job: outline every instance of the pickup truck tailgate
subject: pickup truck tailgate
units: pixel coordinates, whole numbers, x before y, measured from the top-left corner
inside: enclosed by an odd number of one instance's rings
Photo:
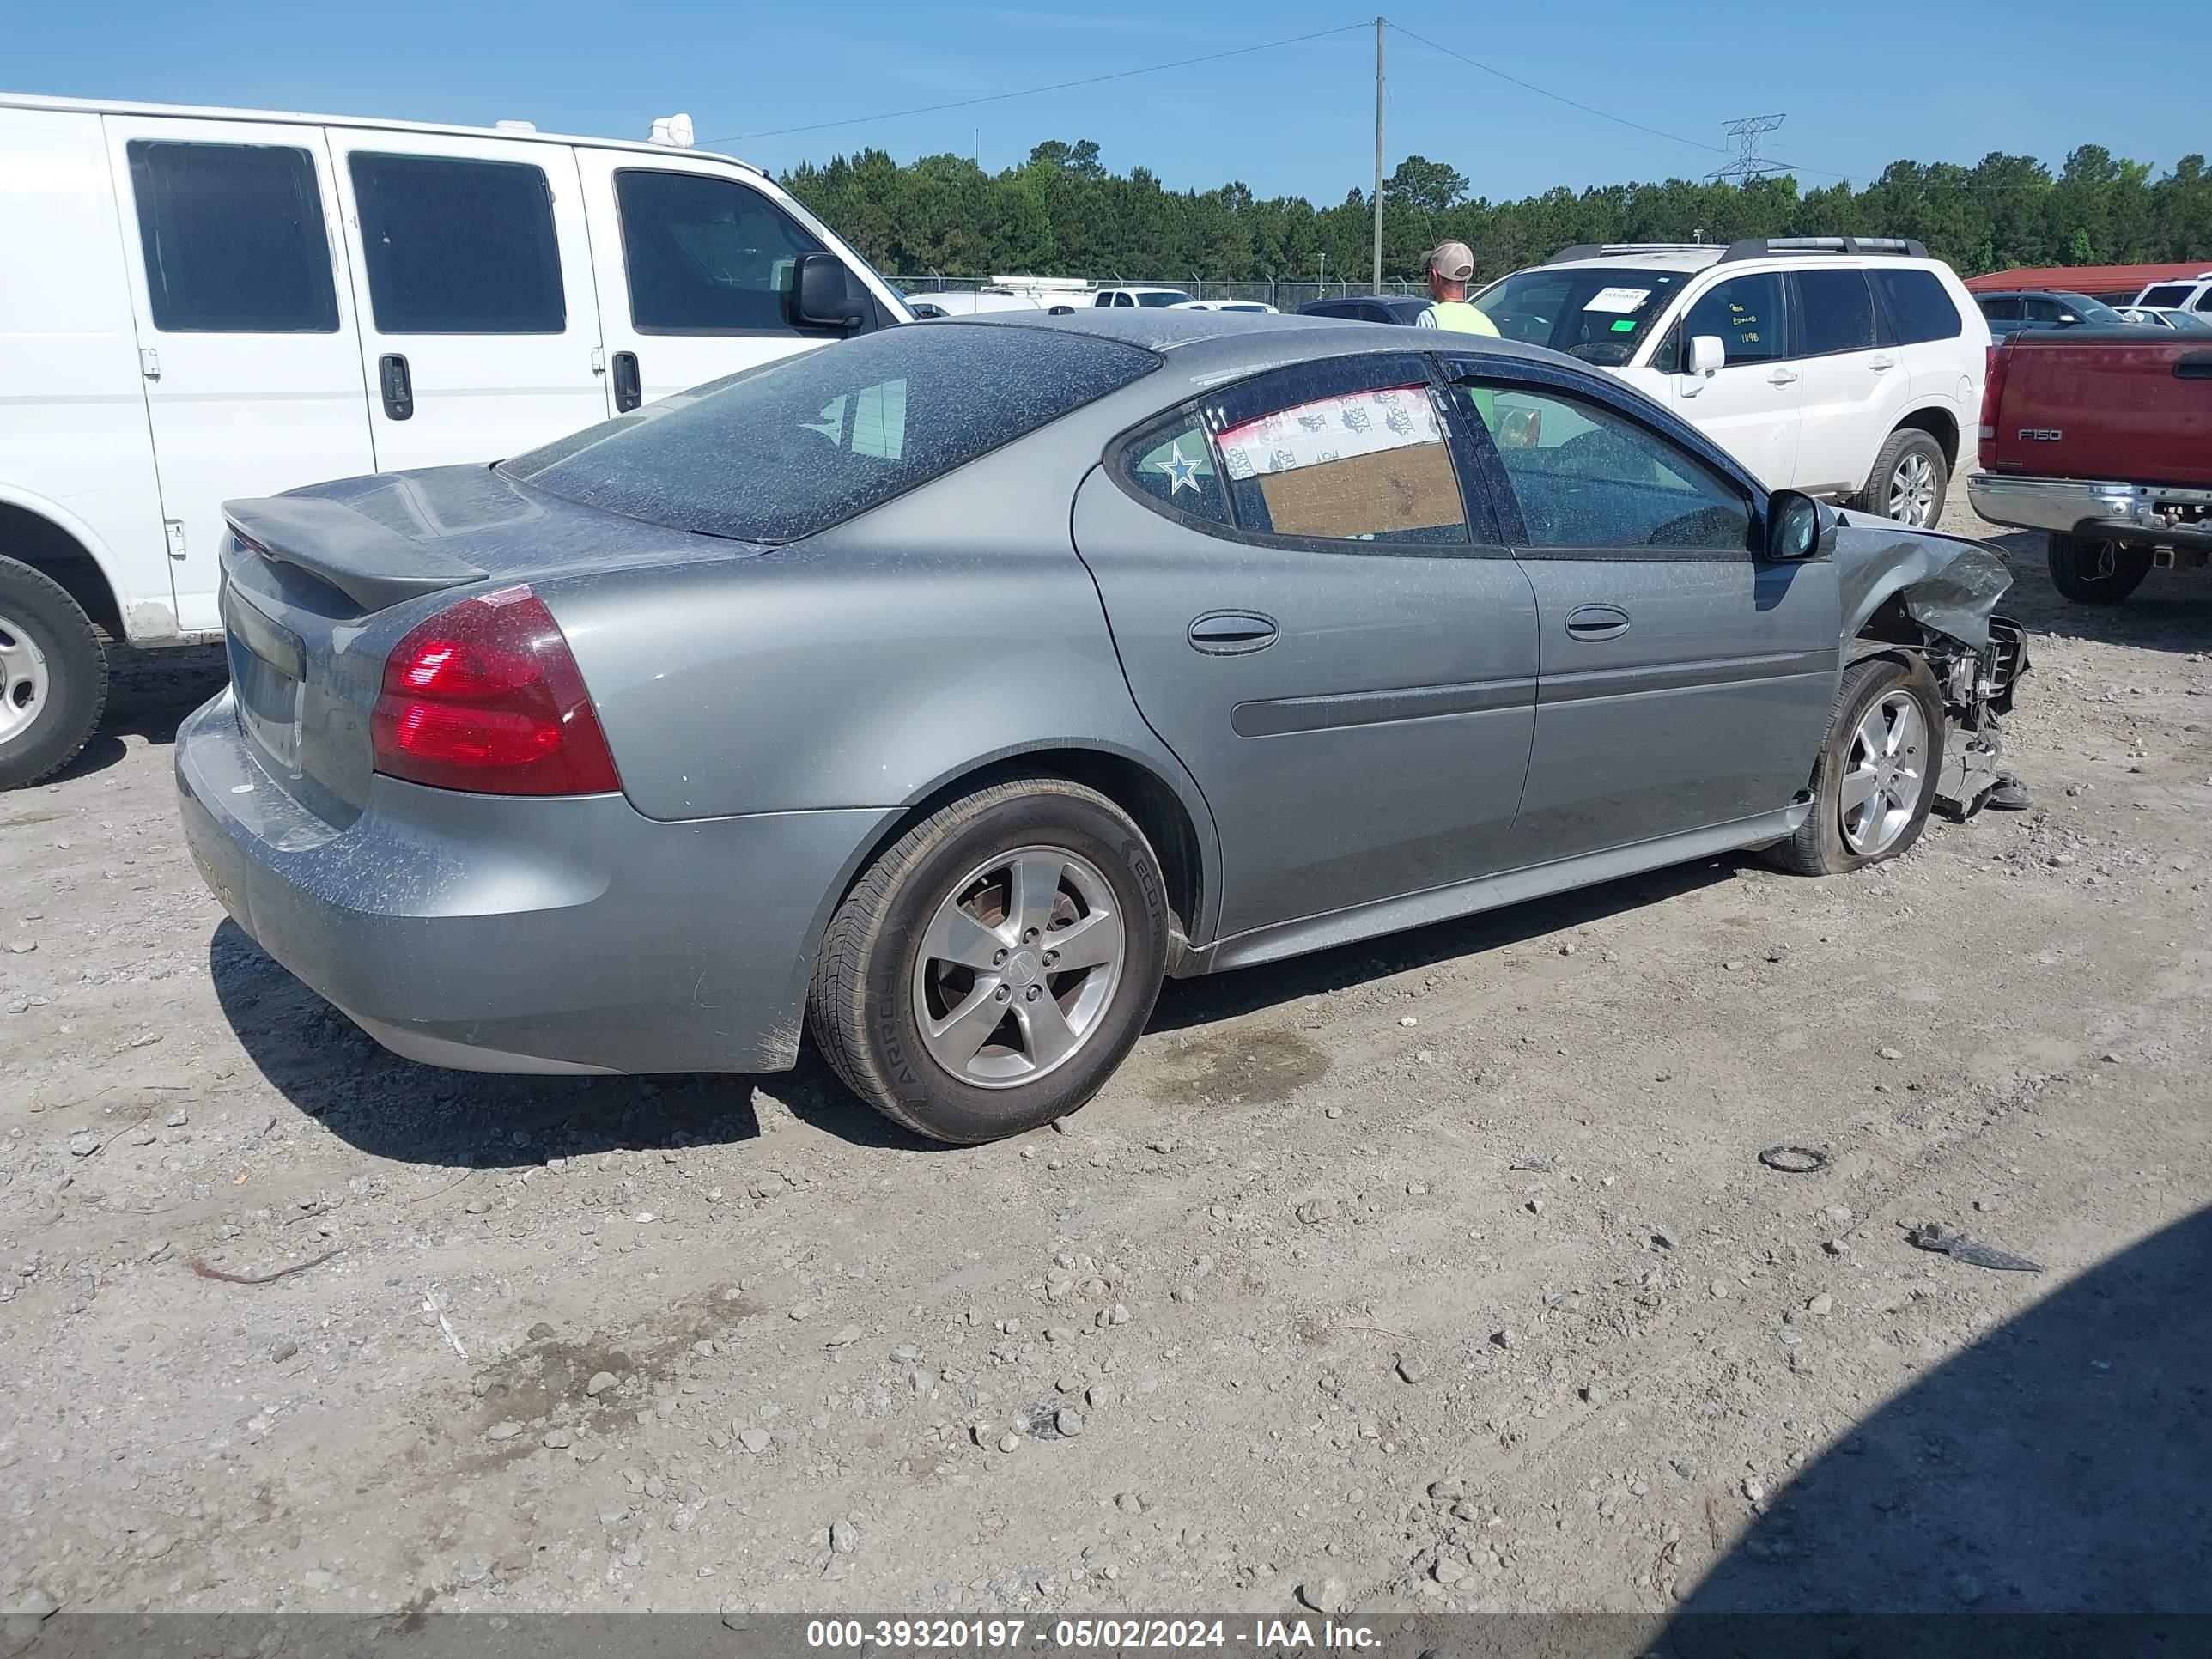
[[[1991,373],[1982,464],[1990,473],[2203,488],[2212,485],[2212,343],[2201,337],[2160,335],[2148,331],[2096,330],[2019,333],[1998,349]]]

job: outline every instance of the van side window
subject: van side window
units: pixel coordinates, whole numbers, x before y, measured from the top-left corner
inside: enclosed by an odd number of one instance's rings
[[[790,331],[782,306],[799,255],[824,251],[822,243],[757,192],[732,180],[692,173],[622,169],[615,177],[632,321],[640,333],[729,334]]]
[[[558,334],[566,327],[565,298],[548,183],[542,169],[527,164],[378,153],[356,153],[349,158],[376,328],[383,334]]]
[[[314,164],[308,152],[298,148],[133,140],[127,146],[154,327],[166,332],[337,332],[339,323],[328,237]]]

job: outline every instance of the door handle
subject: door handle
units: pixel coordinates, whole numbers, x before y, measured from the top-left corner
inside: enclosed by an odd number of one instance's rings
[[[617,413],[629,412],[641,404],[641,380],[638,357],[635,352],[617,351],[612,358],[612,376],[615,406]]]
[[[1565,629],[1570,637],[1583,641],[1600,641],[1617,637],[1627,631],[1631,624],[1629,614],[1619,606],[1608,604],[1589,604],[1577,607],[1566,618]]]
[[[1193,647],[1204,653],[1220,655],[1243,654],[1261,650],[1274,642],[1279,635],[1274,620],[1255,611],[1216,611],[1197,617],[1190,625],[1187,635]]]
[[[388,353],[380,359],[379,370],[380,389],[385,412],[393,422],[410,419],[414,410],[410,372],[405,356]]]
[[[1796,372],[1778,367],[1767,376],[1769,383],[1777,386],[1784,386],[1796,382],[1800,377]]]
[[[1894,360],[1885,356],[1869,360],[1868,367],[1878,373],[1886,371],[1896,365]]]

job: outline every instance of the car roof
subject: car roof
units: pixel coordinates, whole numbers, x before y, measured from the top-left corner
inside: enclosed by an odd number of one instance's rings
[[[1724,244],[1701,247],[1626,248],[1586,258],[1545,262],[1522,270],[1555,270],[1641,269],[1698,274],[1718,264],[1728,249]],[[1931,268],[1941,262],[1905,254],[1875,252],[1842,252],[1820,250],[1783,250],[1729,260],[1731,267],[1747,270],[1820,268],[1831,265],[1855,268],[1871,266]]]
[[[1080,309],[1066,314],[994,313],[932,323],[931,327],[980,326],[1043,329],[1115,340],[1161,354],[1194,380],[1206,380],[1326,356],[1372,353],[1454,349],[1555,366],[1574,361],[1549,349],[1510,340],[1443,331],[1382,328],[1370,321],[1314,315],[1129,309]],[[1585,364],[1573,363],[1577,369],[1593,374]]]
[[[86,113],[136,115],[209,121],[285,124],[414,132],[447,136],[546,143],[625,150],[664,157],[680,155],[726,162],[764,178],[764,170],[739,158],[713,150],[675,148],[647,142],[486,125],[476,126],[410,121],[370,117],[307,113],[228,106],[201,106],[133,100],[76,99],[0,91],[0,108],[22,108]]]

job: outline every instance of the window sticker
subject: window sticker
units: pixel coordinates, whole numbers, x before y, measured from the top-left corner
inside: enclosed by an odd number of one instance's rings
[[[1277,411],[1227,429],[1217,440],[1225,472],[1234,481],[1289,471],[1334,460],[1427,443],[1441,443],[1443,435],[1425,386],[1413,385],[1327,398]]]
[[[1606,287],[1592,295],[1583,307],[1587,311],[1626,313],[1638,310],[1649,298],[1651,291],[1649,288]]]

